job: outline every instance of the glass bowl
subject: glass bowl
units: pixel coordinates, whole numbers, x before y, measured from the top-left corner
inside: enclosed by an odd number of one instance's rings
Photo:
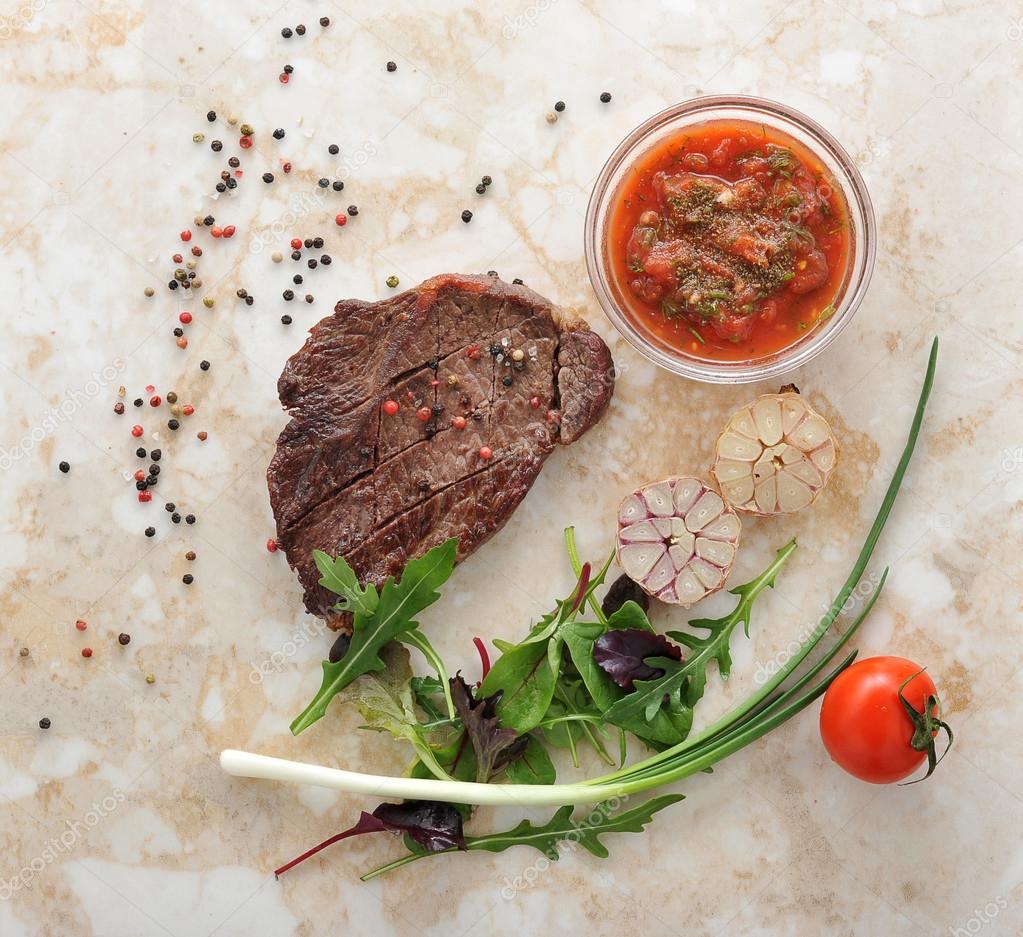
[[[809,117],[786,105],[753,96],[719,95],[692,99],[665,109],[638,126],[615,148],[596,180],[588,206],[585,225],[585,254],[589,277],[602,309],[621,334],[639,351],[662,368],[695,380],[713,383],[747,383],[780,376],[812,360],[831,344],[848,324],[862,301],[873,271],[876,246],[875,222],[869,195],[852,158],[832,135]],[[834,302],[835,313],[784,349],[744,361],[719,361],[685,353],[667,344],[649,329],[645,329],[629,309],[611,268],[607,233],[617,193],[629,169],[646,150],[684,128],[722,119],[762,123],[790,136],[818,157],[845,196],[850,226],[850,245],[847,269]]]

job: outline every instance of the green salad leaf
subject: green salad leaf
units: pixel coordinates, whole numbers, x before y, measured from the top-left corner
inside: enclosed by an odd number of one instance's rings
[[[339,661],[322,661],[323,676],[320,689],[305,709],[291,724],[291,731],[296,735],[322,718],[330,701],[342,690],[361,675],[385,668],[379,652],[391,641],[406,639],[410,633],[419,632],[414,616],[440,598],[438,588],[449,578],[454,567],[457,539],[452,538],[418,558],[409,562],[397,583],[389,576],[378,594],[372,583],[361,589],[346,561],[341,556],[329,563],[318,558],[318,566],[324,574],[326,588],[333,588],[332,583],[340,589],[345,606],[354,612],[353,629],[349,649]]]

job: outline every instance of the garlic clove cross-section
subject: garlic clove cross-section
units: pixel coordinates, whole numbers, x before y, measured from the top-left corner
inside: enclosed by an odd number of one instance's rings
[[[733,414],[717,442],[712,472],[726,501],[736,509],[762,515],[773,515],[794,512],[812,503],[827,484],[838,457],[838,443],[827,421],[809,406],[796,391],[762,396]]]
[[[730,573],[741,529],[739,517],[716,492],[695,477],[672,477],[643,487],[626,497],[619,508],[616,556],[621,569],[646,592],[662,601],[687,607],[722,587]]]

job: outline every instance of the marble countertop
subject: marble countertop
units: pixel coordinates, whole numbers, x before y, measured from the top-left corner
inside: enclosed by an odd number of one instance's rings
[[[158,3],[154,0],[0,0],[0,274],[5,285],[0,378],[0,934],[66,936],[524,933],[1011,935],[1023,930],[1022,620],[1020,599],[1023,469],[1021,264],[1023,19],[1002,2],[675,2],[640,5],[598,0],[451,2]],[[472,634],[514,639],[571,583],[559,532],[575,523],[584,554],[597,558],[609,547],[613,505],[640,481],[707,467],[713,433],[751,390],[698,386],[657,371],[617,337],[596,306],[582,260],[582,221],[591,182],[613,145],[640,120],[674,101],[705,92],[750,92],[792,103],[828,127],[856,157],[874,200],[881,243],[867,302],[838,342],[793,378],[839,431],[844,459],[816,506],[788,520],[750,522],[734,580],[757,571],[790,535],[801,545],[751,629],[733,640],[734,672],[726,685],[712,672],[700,718],[719,715],[817,614],[844,577],[900,451],[933,334],[942,337],[940,370],[918,455],[869,573],[891,564],[891,581],[858,642],[864,654],[895,652],[929,665],[958,739],[935,779],[911,788],[864,786],[834,768],[819,743],[814,709],[680,789],[687,799],[659,816],[646,834],[612,839],[607,861],[577,850],[548,865],[529,852],[443,857],[363,885],[358,874],[400,853],[392,837],[366,837],[336,846],[277,883],[272,868],[348,824],[371,799],[227,778],[215,760],[226,746],[389,773],[402,770],[406,753],[341,709],[296,740],[287,725],[310,696],[328,638],[304,610],[284,557],[264,547],[273,530],[263,475],[283,419],[274,388],[282,364],[339,296],[384,297],[392,273],[407,286],[438,272],[497,270],[580,312],[610,343],[622,375],[608,418],[574,447],[557,452],[507,528],[461,567],[423,622],[450,666],[476,673]],[[232,242],[197,237],[205,252],[196,269],[214,308],[166,288],[179,231],[207,212],[239,230]],[[269,258],[294,235],[323,235],[334,264],[306,274],[312,305],[280,299],[290,271]],[[239,190],[216,201],[209,194],[238,135],[228,116],[258,128]],[[138,504],[131,481],[137,444],[165,451],[155,502]],[[166,429],[167,410],[132,409],[148,384],[196,407],[177,435]],[[473,825],[482,831],[517,821],[518,812],[481,810]],[[195,312],[184,351],[171,334],[182,308]],[[175,526],[161,504],[169,499],[197,522]],[[344,178],[344,193],[317,188],[319,175]],[[332,220],[349,203],[361,210],[342,230]],[[279,29],[302,21],[309,33],[284,41]],[[544,116],[558,98],[569,105],[554,126]],[[127,387],[127,413],[113,414],[119,385]],[[483,173],[495,180],[483,199],[472,190]],[[657,625],[678,625],[683,613],[661,613]]]

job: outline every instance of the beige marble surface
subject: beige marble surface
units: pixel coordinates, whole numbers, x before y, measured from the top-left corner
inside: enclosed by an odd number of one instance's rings
[[[3,286],[0,382],[0,935],[275,935],[520,933],[833,935],[1014,934],[1023,929],[1020,544],[1023,470],[1021,266],[1023,22],[1020,9],[998,2],[687,2],[311,3],[0,0],[0,270]],[[936,779],[912,788],[863,786],[832,767],[818,742],[814,710],[683,787],[688,799],[660,816],[647,834],[612,840],[609,861],[574,852],[543,870],[532,853],[443,857],[364,885],[357,874],[400,852],[389,836],[352,840],[275,883],[272,867],[350,822],[368,799],[226,778],[215,761],[224,746],[381,771],[400,771],[406,754],[340,710],[296,740],[286,727],[312,691],[326,640],[301,610],[300,591],[282,558],[263,547],[273,529],[262,475],[282,420],[273,385],[282,363],[338,296],[383,297],[390,273],[407,285],[436,272],[497,270],[581,311],[612,345],[623,375],[608,419],[579,444],[557,454],[506,529],[460,569],[424,623],[451,667],[476,672],[471,635],[514,638],[570,583],[559,531],[573,522],[590,557],[609,548],[613,504],[639,481],[706,466],[713,432],[749,391],[695,386],[657,372],[615,337],[594,304],[582,260],[582,218],[591,180],[620,136],[656,109],[696,93],[734,90],[780,98],[824,122],[856,155],[874,199],[881,237],[869,299],[839,343],[794,378],[841,432],[845,459],[819,505],[790,520],[751,522],[736,576],[754,573],[788,536],[801,545],[747,639],[735,637],[733,680],[711,679],[701,718],[719,714],[814,616],[843,577],[899,452],[932,334],[942,336],[941,367],[919,454],[870,573],[892,564],[892,580],[859,641],[864,653],[895,652],[929,665],[959,739]],[[234,241],[210,242],[198,269],[213,310],[165,290],[178,233],[198,211],[239,226]],[[323,233],[335,264],[307,276],[314,305],[292,304],[293,327],[280,325],[286,274],[268,256],[290,236]],[[258,128],[239,191],[214,203],[208,195],[236,133],[204,119],[210,106]],[[136,466],[130,424],[160,433],[165,468],[154,504],[139,505],[125,473]],[[148,383],[197,407],[176,437],[161,426],[168,415],[129,405]],[[296,164],[290,179],[266,188],[257,176],[285,156]],[[196,312],[184,352],[171,334],[181,308]],[[480,811],[474,828],[486,830],[518,819],[507,811]],[[169,497],[199,521],[174,527],[161,505]],[[314,179],[340,171],[346,192],[320,194]],[[228,142],[222,158],[190,140],[196,131]],[[350,202],[361,212],[342,232],[331,218]],[[559,97],[569,108],[553,128],[543,115]],[[308,36],[284,42],[281,26],[308,23]],[[120,383],[130,393],[126,416],[111,413]],[[471,191],[484,172],[496,180],[485,200]],[[258,298],[250,309],[233,298],[242,285]],[[285,61],[296,67],[288,88],[276,80]]]

